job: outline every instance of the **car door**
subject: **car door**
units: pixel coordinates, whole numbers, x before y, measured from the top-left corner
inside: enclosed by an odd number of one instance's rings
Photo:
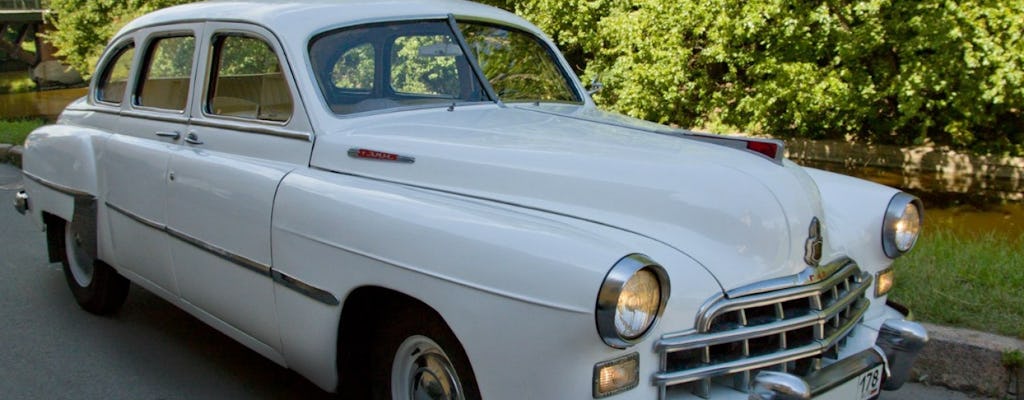
[[[295,99],[299,98],[277,41],[266,30],[243,24],[209,22],[201,56],[205,61],[205,85],[194,99],[191,124],[180,148],[171,157],[167,213],[169,233],[181,239],[172,244],[174,266],[183,299],[262,343],[266,349],[280,350],[271,271],[271,215],[274,198],[279,182],[294,168],[307,166],[312,146],[310,124]]]
[[[108,237],[104,258],[113,263],[146,287],[167,297],[176,297],[178,290],[171,260],[170,247],[165,233],[167,192],[167,171],[170,154],[187,128],[189,111],[189,98],[197,49],[195,45],[202,24],[186,24],[151,28],[136,33],[132,39],[120,44],[103,71],[93,96],[97,109],[116,111],[96,113],[100,124],[115,133],[105,143],[99,165],[106,225],[100,227],[102,237]],[[136,52],[136,40],[141,44]]]

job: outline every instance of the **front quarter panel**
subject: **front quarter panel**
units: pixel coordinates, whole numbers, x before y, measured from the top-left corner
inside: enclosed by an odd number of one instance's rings
[[[680,253],[648,239],[590,223],[447,194],[318,170],[291,173],[282,184],[274,210],[273,239],[275,270],[322,288],[344,303],[345,297],[359,287],[376,286],[391,289],[418,299],[438,311],[466,349],[484,397],[493,398],[577,398],[591,391],[594,364],[637,351],[642,355],[641,387],[630,393],[654,392],[646,380],[659,366],[652,344],[662,332],[690,329],[698,305],[721,288],[700,266]],[[681,290],[670,301],[664,322],[643,342],[626,350],[614,350],[603,343],[596,331],[594,313],[597,292],[607,272],[620,258],[637,251],[664,263]],[[331,307],[280,287],[276,289],[284,351],[289,365],[326,389],[336,384],[334,362],[340,307]]]

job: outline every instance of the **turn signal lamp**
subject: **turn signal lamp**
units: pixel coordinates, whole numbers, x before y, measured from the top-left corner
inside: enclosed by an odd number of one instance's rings
[[[639,354],[634,352],[634,353],[615,359],[597,364],[594,368],[594,375],[593,398],[601,398],[624,392],[637,387],[639,382]]]
[[[894,280],[895,276],[893,268],[888,268],[888,269],[878,272],[876,277],[875,290],[875,297],[881,297],[887,294],[892,288],[894,284]]]

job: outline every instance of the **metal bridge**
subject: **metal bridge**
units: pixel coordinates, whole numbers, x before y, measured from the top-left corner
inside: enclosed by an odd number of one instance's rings
[[[0,53],[6,54],[8,58],[13,59],[34,67],[44,60],[52,59],[52,48],[41,40],[39,33],[44,32],[47,28],[43,15],[48,12],[44,7],[43,0],[0,0]],[[23,49],[22,44],[29,41],[34,42],[36,51],[30,52]]]

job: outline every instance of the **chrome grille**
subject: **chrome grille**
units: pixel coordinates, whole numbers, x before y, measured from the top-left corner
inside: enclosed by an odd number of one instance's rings
[[[732,387],[739,391],[746,392],[754,375],[761,370],[771,370],[806,375],[821,368],[824,358],[835,359],[856,325],[861,320],[869,305],[864,293],[871,285],[872,275],[862,272],[852,260],[839,260],[838,271],[816,283],[731,298],[723,295],[709,301],[698,318],[696,329],[665,335],[655,345],[660,356],[661,368],[652,381],[658,386],[662,400],[670,394],[687,392],[707,399],[713,383]]]

